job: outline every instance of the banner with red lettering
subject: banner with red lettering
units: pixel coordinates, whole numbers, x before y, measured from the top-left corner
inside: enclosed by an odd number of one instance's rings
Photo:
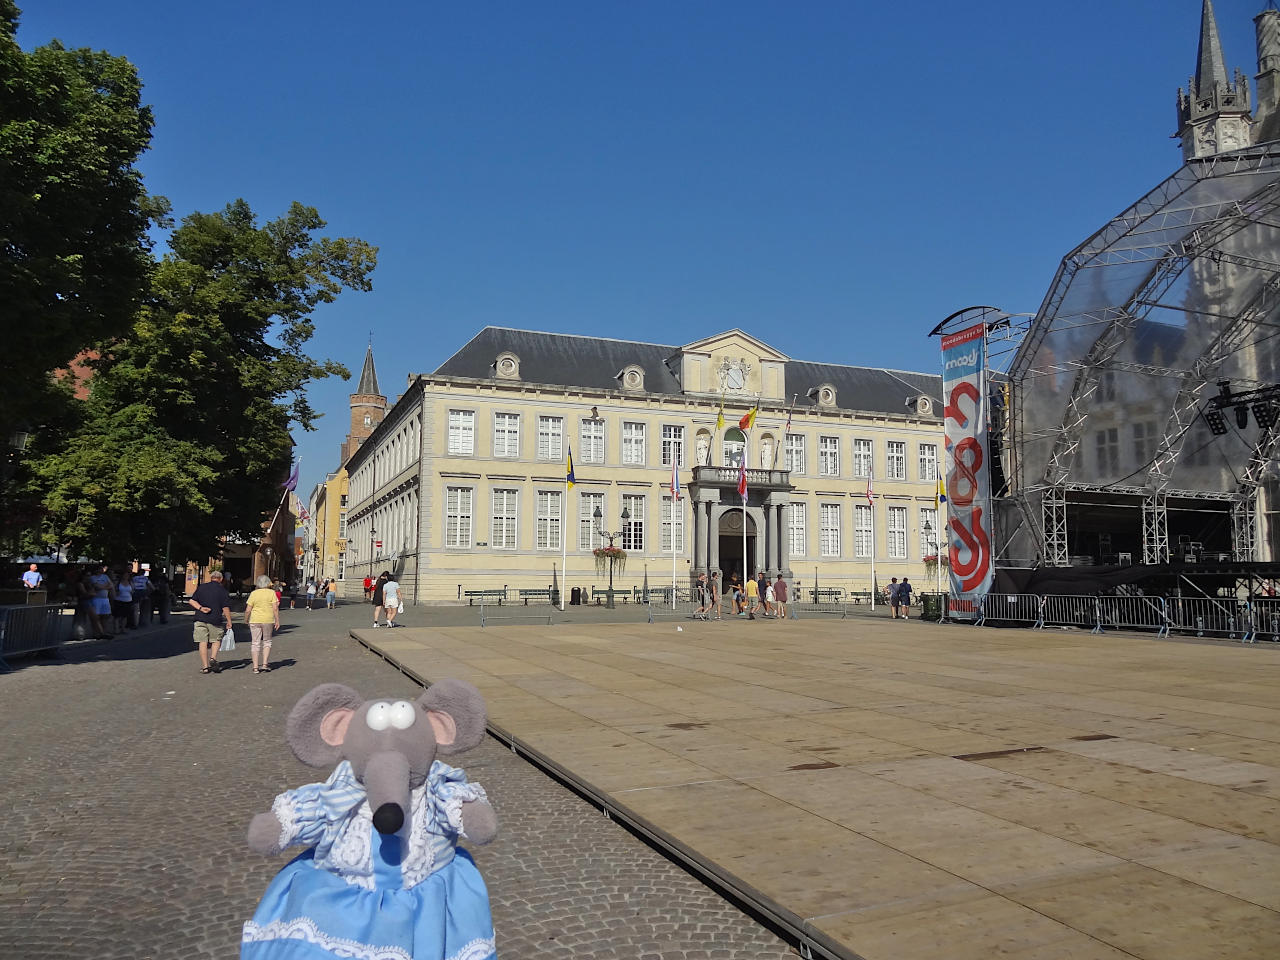
[[[946,476],[949,519],[947,525],[950,579],[950,615],[958,619],[976,619],[979,601],[988,592],[994,578],[990,508],[990,479],[986,400],[985,323],[978,324],[942,337]]]

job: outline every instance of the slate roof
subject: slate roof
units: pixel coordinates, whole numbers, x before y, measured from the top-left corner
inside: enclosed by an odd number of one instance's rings
[[[645,393],[681,396],[683,392],[679,379],[681,346],[491,327],[484,328],[433,373],[439,376],[485,380],[495,378],[493,365],[499,353],[509,350],[520,359],[520,382],[547,384],[616,391],[621,389],[617,376],[628,365],[638,365],[645,370]],[[787,396],[799,393],[798,407],[817,403],[804,396],[809,389],[828,382],[837,390],[837,407],[842,409],[915,416],[905,405],[906,397],[923,393],[940,402],[942,387],[940,375],[790,360],[785,363]]]
[[[355,395],[364,395],[381,396],[373,360],[371,343],[367,350]]]

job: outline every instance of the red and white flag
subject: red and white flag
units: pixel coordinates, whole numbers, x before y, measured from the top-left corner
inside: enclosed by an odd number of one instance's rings
[[[747,497],[747,479],[745,469],[746,454],[743,450],[739,466],[739,475],[737,487],[737,491],[745,504]]]
[[[874,505],[874,497],[872,480],[868,477],[866,496],[869,505],[873,507]]]
[[[678,475],[678,466],[677,459],[673,450],[672,463],[672,471],[670,483],[670,489],[673,502],[681,500],[680,485]]]

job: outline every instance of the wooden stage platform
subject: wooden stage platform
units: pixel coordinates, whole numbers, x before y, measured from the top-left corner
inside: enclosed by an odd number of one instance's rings
[[[1280,651],[1272,647],[1157,641],[1144,636],[1002,630],[858,618],[845,621],[516,625],[356,631],[352,635],[423,681],[457,676],[477,684],[489,702],[491,728],[792,932],[812,955],[887,960],[1103,960],[1248,960],[1280,957]]]

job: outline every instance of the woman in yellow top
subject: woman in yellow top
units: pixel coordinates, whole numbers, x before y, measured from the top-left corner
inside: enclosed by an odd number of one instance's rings
[[[270,672],[269,660],[273,631],[280,628],[279,613],[279,599],[272,587],[272,580],[263,574],[256,579],[256,589],[250,594],[246,602],[245,619],[249,625],[251,636],[251,659],[254,675],[263,672]]]

